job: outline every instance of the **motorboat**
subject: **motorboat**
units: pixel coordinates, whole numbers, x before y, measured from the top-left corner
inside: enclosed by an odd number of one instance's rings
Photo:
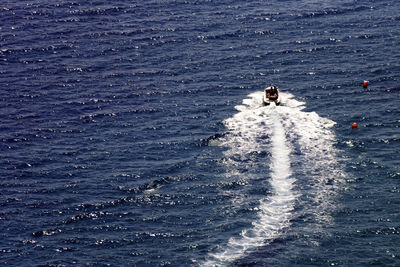
[[[269,86],[264,89],[263,100],[263,104],[266,105],[271,105],[269,104],[274,101],[275,105],[280,105],[281,97],[280,98],[280,93],[278,87],[277,87],[273,85]]]

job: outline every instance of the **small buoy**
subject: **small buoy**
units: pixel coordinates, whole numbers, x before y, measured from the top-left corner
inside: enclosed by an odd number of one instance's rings
[[[352,128],[357,128],[358,126],[359,125],[355,122],[352,124]]]
[[[368,84],[368,81],[365,80],[363,83],[363,88],[367,88]]]

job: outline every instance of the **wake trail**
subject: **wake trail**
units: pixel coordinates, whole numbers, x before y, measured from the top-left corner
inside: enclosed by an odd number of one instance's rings
[[[220,145],[226,147],[224,163],[226,170],[225,177],[229,182],[236,179],[247,186],[251,185],[252,181],[264,176],[269,185],[269,191],[259,199],[256,214],[250,226],[231,236],[226,244],[222,244],[215,248],[208,255],[202,266],[225,266],[248,255],[258,247],[266,246],[291,228],[291,222],[297,216],[313,216],[313,223],[311,227],[305,223],[295,227],[303,227],[301,231],[324,231],[323,226],[332,222],[330,212],[336,205],[334,197],[343,178],[344,174],[337,162],[336,151],[334,146],[336,138],[331,129],[335,123],[329,119],[323,118],[314,112],[305,112],[305,103],[295,100],[293,95],[289,93],[281,93],[282,99],[282,106],[262,106],[262,91],[251,94],[243,100],[243,104],[235,107],[239,113],[223,121],[229,133],[220,141]],[[234,209],[246,204],[249,197],[248,193],[238,190],[230,192],[224,191],[220,192],[231,196]],[[261,159],[252,155],[266,155]],[[269,161],[269,169],[264,165]],[[260,169],[269,173],[259,173]],[[296,170],[290,167],[296,165]]]
[[[272,106],[264,109],[263,120],[267,119],[266,114],[272,118],[272,146],[270,150],[272,160],[270,168],[272,170],[270,183],[273,193],[270,197],[260,200],[258,210],[257,219],[252,223],[253,227],[242,231],[239,237],[234,237],[230,238],[225,249],[209,255],[209,259],[202,266],[222,266],[237,259],[242,257],[251,249],[265,245],[270,241],[277,237],[282,230],[290,225],[290,216],[294,205],[295,195],[292,190],[294,179],[291,178],[290,159],[291,150],[287,145],[284,128],[278,114],[269,114],[276,107]],[[249,112],[261,116],[256,109]],[[258,121],[257,125],[260,126],[260,121]],[[255,143],[250,146],[254,147]]]

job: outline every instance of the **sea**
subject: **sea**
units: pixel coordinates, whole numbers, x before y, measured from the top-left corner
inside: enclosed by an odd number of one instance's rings
[[[2,0],[0,11],[0,266],[400,266],[400,2],[393,0],[143,0],[89,1]],[[263,89],[272,84],[280,87],[281,105],[262,105]]]

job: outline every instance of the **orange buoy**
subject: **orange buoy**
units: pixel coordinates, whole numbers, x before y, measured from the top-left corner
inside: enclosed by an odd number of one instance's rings
[[[357,128],[358,126],[359,125],[355,122],[352,124],[352,128]]]
[[[363,88],[367,88],[368,84],[368,81],[365,80],[363,83]]]

